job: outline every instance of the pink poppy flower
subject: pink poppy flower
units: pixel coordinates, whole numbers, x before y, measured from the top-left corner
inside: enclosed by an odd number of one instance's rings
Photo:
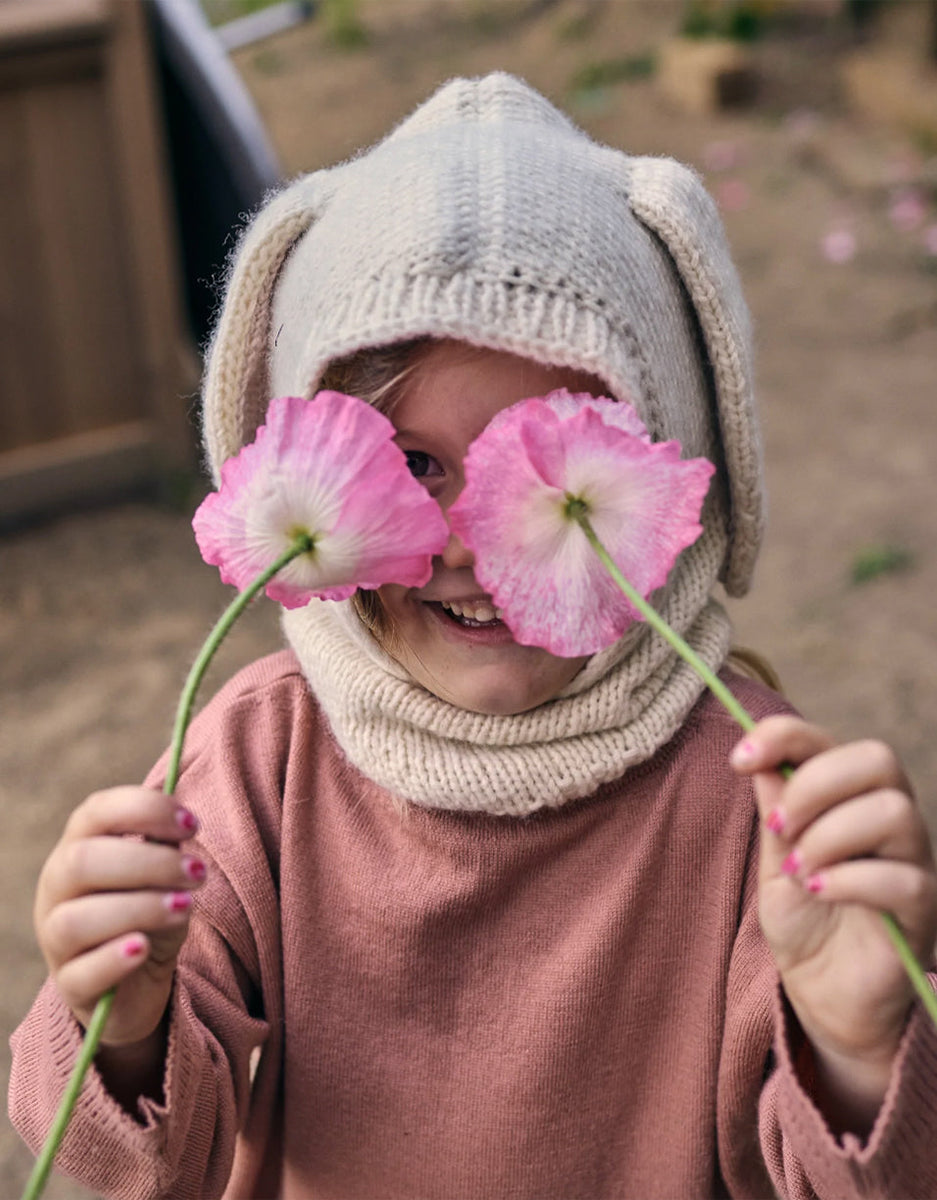
[[[219,567],[223,581],[243,589],[305,533],[314,545],[289,563],[265,586],[268,595],[288,608],[302,607],[312,598],[345,600],[359,588],[372,589],[389,582],[421,587],[431,575],[431,557],[443,549],[449,534],[441,510],[407,468],[405,456],[392,440],[396,431],[389,420],[359,399],[325,390],[310,401],[293,396],[273,400],[254,442],[223,464],[220,489],[203,500],[192,521],[203,559]]]
[[[469,449],[465,462],[466,487],[449,512],[450,527],[476,555],[476,579],[491,595],[516,640],[568,658],[590,654],[616,641],[638,616],[595,553],[570,510],[570,502],[581,501],[596,533],[621,571],[644,598],[664,583],[679,553],[700,535],[700,511],[714,468],[706,459],[681,460],[678,442],[652,443],[642,422],[630,404],[562,391],[523,401],[498,414]]]
[[[702,155],[705,168],[712,172],[721,172],[733,169],[738,166],[742,156],[738,144],[727,140],[717,140],[707,143],[703,148]]]

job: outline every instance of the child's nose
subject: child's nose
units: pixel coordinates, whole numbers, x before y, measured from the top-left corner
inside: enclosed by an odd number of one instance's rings
[[[450,532],[450,536],[441,556],[441,560],[446,567],[452,569],[474,567],[475,557],[473,553],[456,534]]]

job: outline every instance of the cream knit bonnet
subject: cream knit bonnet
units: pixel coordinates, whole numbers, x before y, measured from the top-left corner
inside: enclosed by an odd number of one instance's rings
[[[654,438],[678,438],[686,456],[705,455],[720,467],[703,515],[704,534],[679,560],[657,606],[714,669],[724,662],[730,639],[729,619],[709,593],[719,579],[731,596],[745,594],[763,530],[761,449],[753,410],[749,318],[716,209],[694,172],[668,158],[632,157],[592,141],[540,95],[515,78],[500,73],[446,84],[376,147],[347,163],[299,178],[273,198],[250,225],[239,247],[211,349],[203,393],[205,441],[213,473],[253,435],[272,396],[313,395],[328,363],[357,350],[421,336],[448,337],[591,373],[636,406]],[[703,686],[645,625],[634,626],[620,644],[594,657],[559,698],[528,713],[507,717],[465,713],[418,687],[363,629],[350,603],[315,602],[285,615],[284,628],[341,747],[356,767],[397,795],[427,806],[518,815],[584,795],[655,752],[681,725]]]

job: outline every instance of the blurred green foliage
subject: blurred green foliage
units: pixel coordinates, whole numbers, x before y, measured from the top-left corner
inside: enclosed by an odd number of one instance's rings
[[[575,91],[586,91],[621,82],[628,82],[647,78],[653,75],[656,68],[656,58],[652,53],[641,55],[602,60],[586,64],[575,73],[570,82],[570,87]]]
[[[212,25],[220,25],[271,6],[280,0],[201,0],[201,4],[207,18]]]
[[[852,563],[850,575],[852,584],[862,584],[885,575],[906,571],[914,565],[915,559],[914,554],[907,548],[899,545],[886,543],[866,547],[857,552]]]
[[[368,40],[367,32],[358,15],[356,0],[319,0],[324,19],[327,33],[333,44],[343,49],[353,49],[365,45]]]
[[[359,18],[357,0],[318,0],[315,8],[321,15],[328,36],[335,46],[345,49],[352,49],[364,44],[368,41],[366,29]],[[217,26],[254,13],[280,2],[280,0],[199,0],[210,23]]]
[[[687,0],[680,30],[682,36],[692,38],[720,37],[738,41],[749,42],[758,38],[764,29],[770,5],[764,0]]]

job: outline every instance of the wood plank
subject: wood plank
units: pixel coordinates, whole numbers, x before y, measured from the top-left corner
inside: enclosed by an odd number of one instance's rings
[[[101,54],[101,45],[96,42],[85,45],[51,48],[40,53],[26,53],[14,56],[0,56],[0,91],[37,87],[47,82],[55,82],[65,79],[75,80],[82,77],[90,78],[100,74]]]
[[[145,6],[112,0],[116,13],[111,73],[108,78],[108,111],[117,120],[113,128],[115,169],[124,203],[123,212],[128,225],[131,273],[142,282],[137,297],[148,411],[159,426],[162,445],[167,456],[181,467],[190,467],[194,460],[192,437],[187,417],[185,396],[197,388],[199,371],[180,376],[180,366],[198,367],[192,341],[185,324],[180,249],[170,197],[168,156],[159,111],[154,65],[146,22]]]
[[[26,447],[0,454],[0,526],[15,519],[50,511],[66,502],[108,498],[154,478],[158,472],[159,456],[154,423],[139,421],[58,440],[46,445]]]
[[[114,160],[103,89],[98,82],[79,81],[43,87],[29,93],[29,141],[37,218],[42,231],[39,270],[43,273],[49,298],[48,330],[56,348],[59,374],[55,396],[47,398],[49,411],[56,413],[56,432],[65,435],[125,421],[146,411],[139,393],[147,385],[139,356],[140,334],[134,323],[134,296],[146,283],[131,277],[133,267],[115,188]]]
[[[134,471],[152,475],[157,457],[169,468],[194,467],[195,447],[186,398],[198,387],[198,362],[184,322],[179,256],[172,223],[167,167],[148,45],[145,5],[137,0],[35,0],[26,5],[40,16],[56,9],[59,35],[33,41],[0,40],[0,293],[0,509],[27,510],[58,497],[124,486]],[[0,34],[14,27],[0,11]],[[78,23],[66,25],[66,9]]]
[[[26,114],[26,101],[22,92],[0,93],[0,261],[4,264],[0,276],[0,452],[40,439],[50,424],[44,407],[57,388],[56,350],[47,321],[49,299],[44,274],[38,269],[42,232],[37,219],[34,178],[31,171]]]
[[[77,42],[97,39],[104,35],[110,16],[106,0],[3,0],[0,4],[0,55],[20,54],[34,48],[41,49],[49,44],[61,45],[65,42]]]

